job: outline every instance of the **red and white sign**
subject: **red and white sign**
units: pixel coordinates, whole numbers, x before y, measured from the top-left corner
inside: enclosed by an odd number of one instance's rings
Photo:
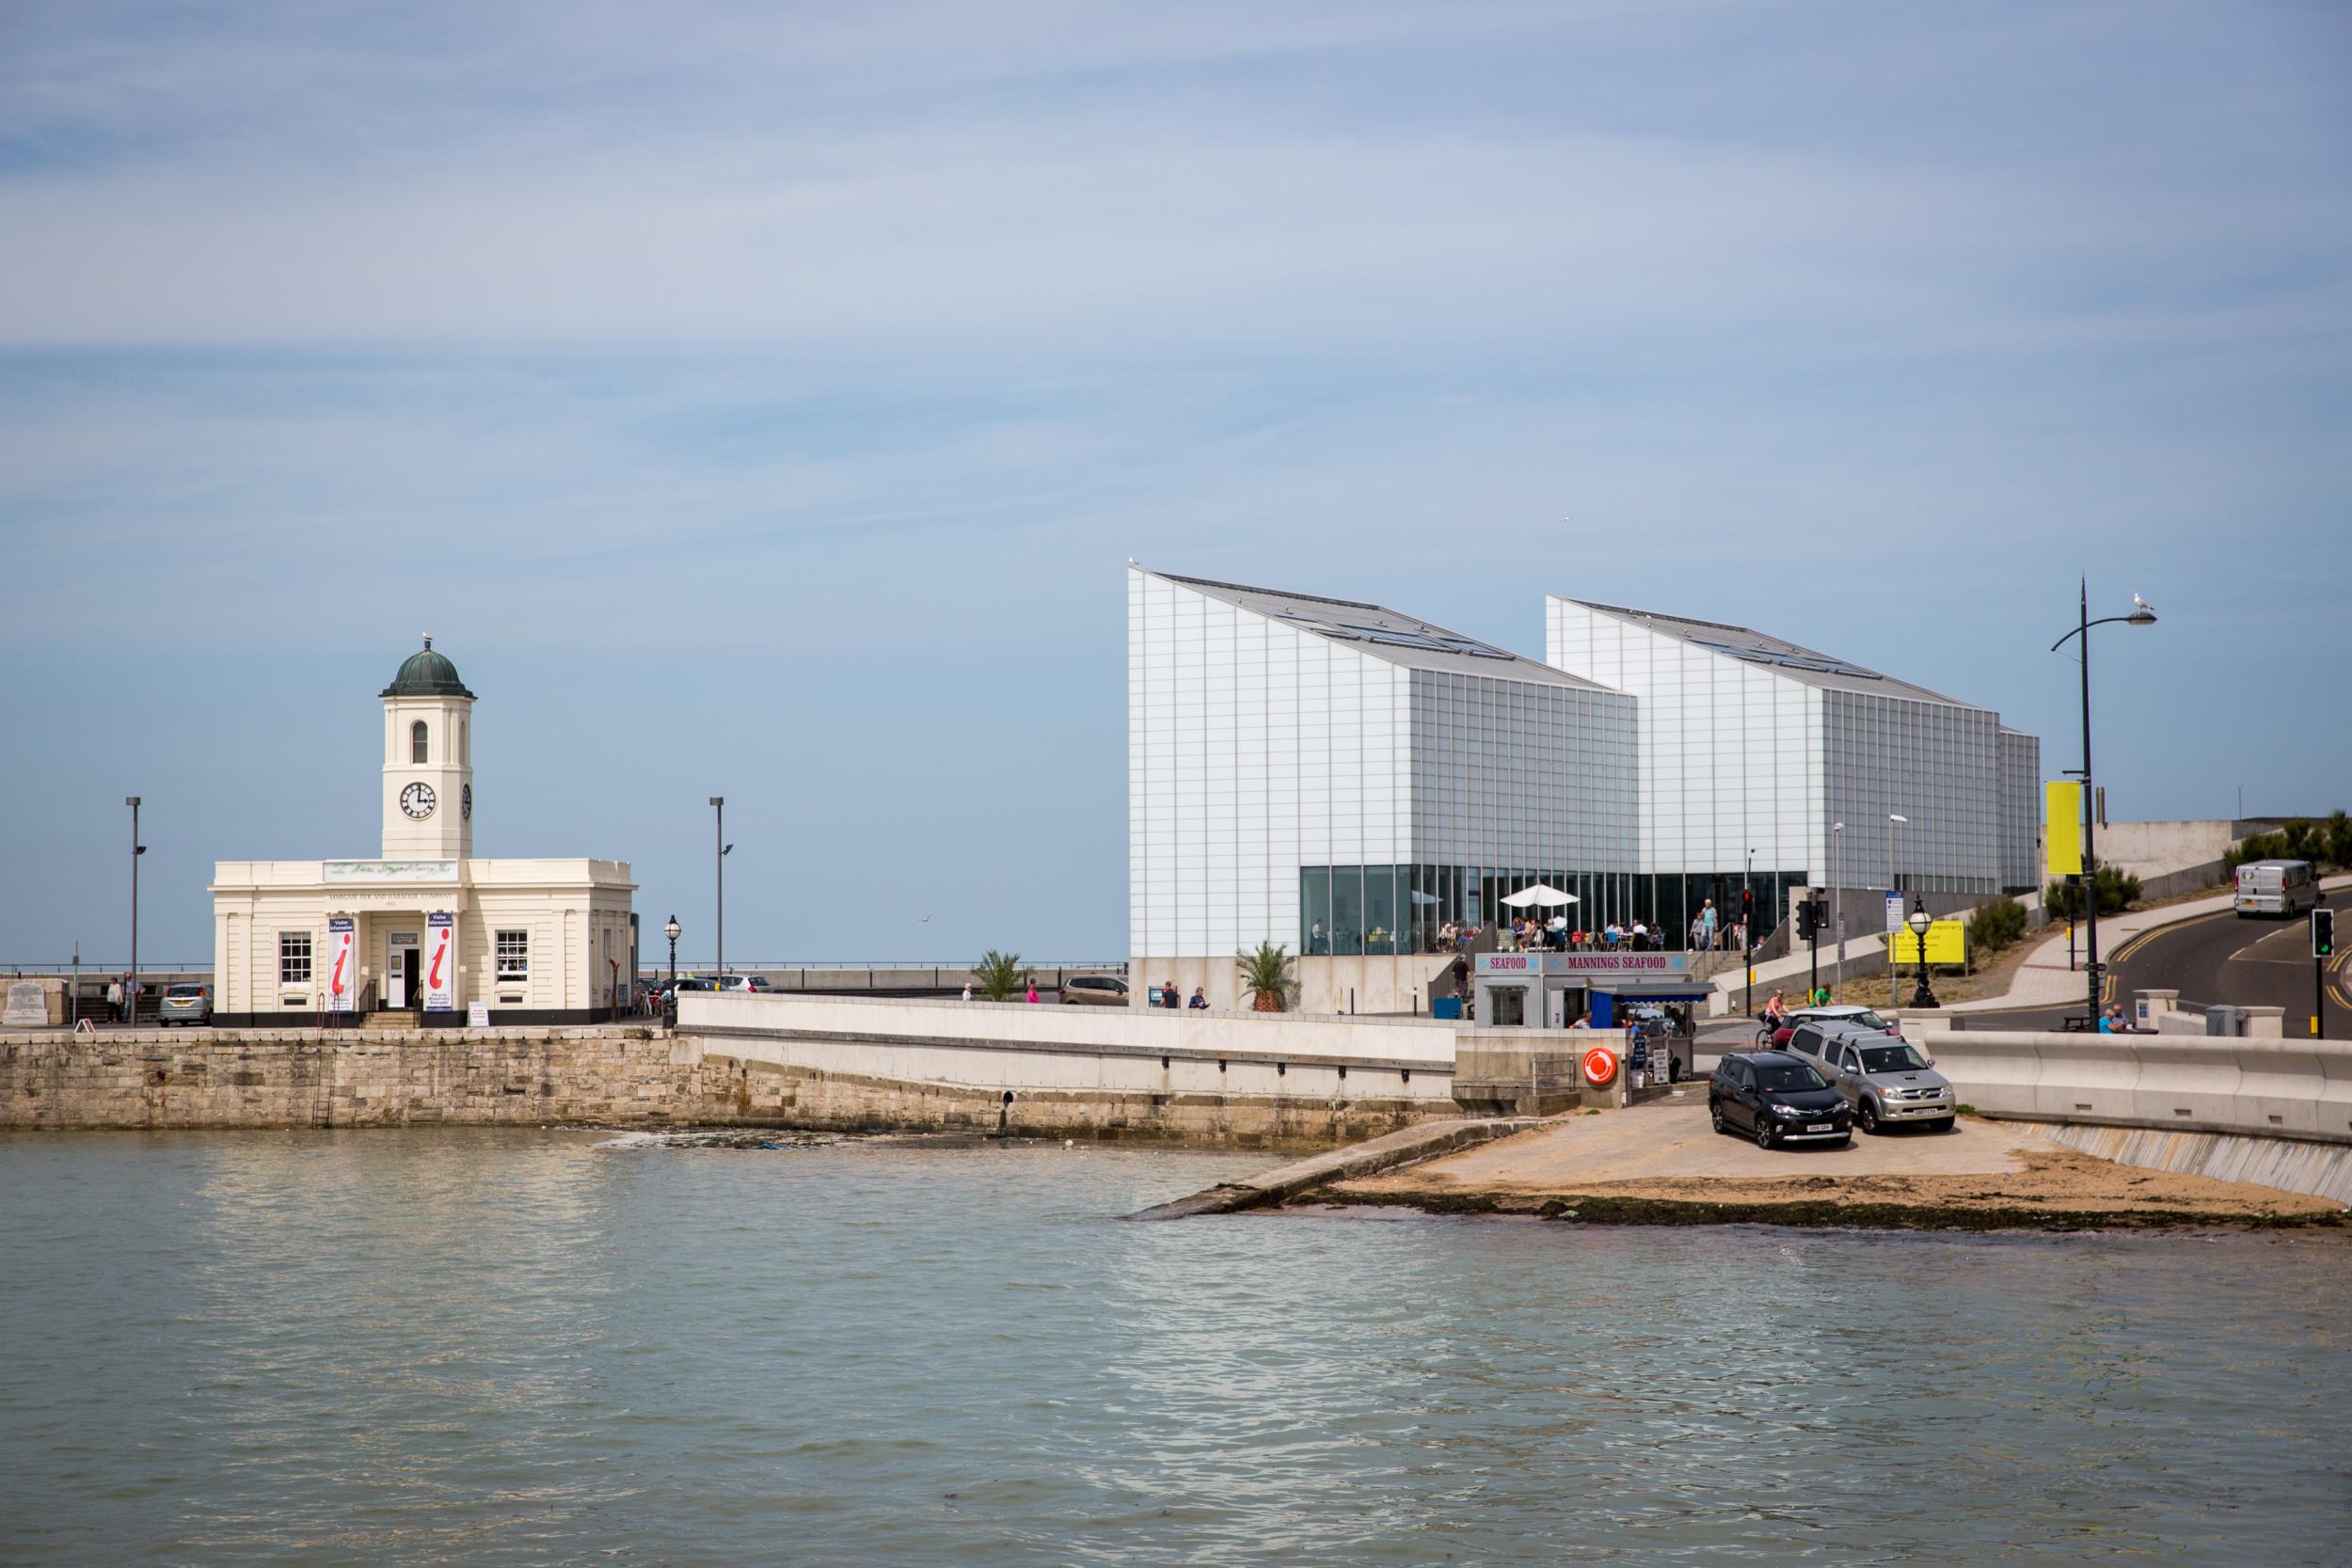
[[[1597,1046],[1587,1051],[1581,1061],[1585,1081],[1597,1086],[1604,1086],[1613,1081],[1617,1071],[1617,1058],[1609,1049]]]
[[[355,1009],[358,984],[355,958],[356,918],[352,917],[330,917],[325,959],[326,988],[326,1011],[347,1012]]]
[[[454,942],[454,915],[449,912],[429,912],[424,957],[424,1006],[429,1010],[453,1010],[453,1006],[455,960]]]
[[[1688,970],[1688,955],[1663,952],[1556,952],[1537,954],[1495,953],[1479,955],[1475,964],[1479,974],[1534,973],[1560,975],[1675,974]]]

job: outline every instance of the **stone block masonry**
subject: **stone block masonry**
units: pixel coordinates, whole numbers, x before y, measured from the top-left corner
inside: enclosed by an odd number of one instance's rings
[[[264,1128],[538,1124],[574,1120],[620,1125],[738,1120],[742,1074],[723,1059],[675,1052],[670,1038],[652,1029],[618,1027],[358,1034],[307,1031],[0,1036],[0,1129]]]
[[[846,1132],[933,1131],[1083,1138],[1207,1141],[1248,1147],[1314,1147],[1354,1142],[1452,1110],[1450,1101],[1394,1097],[1158,1092],[1092,1087],[1000,1087],[923,1081],[741,1058],[642,1026],[383,1033],[148,1031],[87,1037],[43,1034],[0,1035],[0,1130],[257,1129],[456,1125],[770,1126]]]

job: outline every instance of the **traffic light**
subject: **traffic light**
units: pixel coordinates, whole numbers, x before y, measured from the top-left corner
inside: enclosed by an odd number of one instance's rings
[[[2311,911],[2312,953],[2314,957],[2323,959],[2333,957],[2333,943],[2332,935],[2333,912],[2331,909],[2321,907]]]
[[[1819,900],[1807,899],[1796,905],[1798,936],[1801,940],[1809,942],[1819,935],[1822,923],[1822,909]]]

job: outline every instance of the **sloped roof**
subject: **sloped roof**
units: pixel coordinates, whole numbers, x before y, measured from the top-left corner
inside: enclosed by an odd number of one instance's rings
[[[1979,706],[1811,648],[1747,627],[1581,600],[1567,600],[1590,610],[1616,617],[1706,650],[1768,669],[1772,673],[1821,689],[1861,692],[1968,707]]]
[[[1190,588],[1277,622],[1402,667],[1610,692],[1613,689],[1379,605],[1155,572],[1150,574]]]

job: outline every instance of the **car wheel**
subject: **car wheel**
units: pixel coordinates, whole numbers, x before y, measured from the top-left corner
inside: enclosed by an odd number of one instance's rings
[[[1726,1122],[1720,1104],[1710,1101],[1709,1111],[1713,1132],[1720,1134],[1726,1131]]]
[[[1758,1149],[1769,1150],[1773,1148],[1772,1124],[1768,1118],[1759,1116],[1756,1121],[1755,1131],[1755,1141]]]
[[[1868,1098],[1865,1097],[1856,1107],[1855,1122],[1864,1132],[1875,1135],[1882,1133],[1883,1130],[1874,1104]]]

